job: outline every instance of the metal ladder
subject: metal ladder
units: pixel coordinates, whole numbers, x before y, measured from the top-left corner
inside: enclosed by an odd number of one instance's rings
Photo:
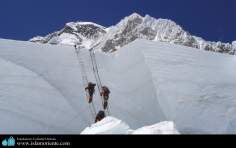
[[[80,56],[80,51],[79,49],[75,47],[75,51],[77,56],[77,61],[78,59],[79,65],[81,70],[80,70],[81,72],[83,85],[84,89],[86,88],[88,84],[88,80],[86,72],[85,65],[83,61],[82,56]],[[89,104],[89,109],[93,119],[94,120],[96,116],[96,109],[94,104],[93,101],[90,103]],[[87,100],[89,97],[89,96],[88,92],[84,90],[85,92],[85,96]]]
[[[98,70],[98,68],[96,60],[95,54],[93,50],[93,48],[89,50],[92,64],[93,68],[93,70],[97,84],[99,85],[97,85],[99,92],[100,93],[101,93],[102,87],[102,85]],[[110,107],[108,101],[107,104],[108,102],[107,108],[106,110],[108,115],[110,115]],[[103,97],[99,94],[102,102],[102,108],[104,104],[104,100]]]

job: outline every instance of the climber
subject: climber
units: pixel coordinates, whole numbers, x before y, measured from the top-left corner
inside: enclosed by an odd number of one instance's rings
[[[104,117],[105,119],[105,115],[106,116],[104,111],[100,110],[96,116],[95,121],[95,123],[101,121]]]
[[[77,49],[80,47],[76,44],[74,44],[74,48]]]
[[[106,109],[107,109],[109,96],[110,92],[111,91],[107,88],[109,87],[103,86],[102,87],[100,94],[103,98],[104,103],[103,104],[103,108]]]
[[[93,99],[93,95],[95,91],[95,86],[97,85],[91,82],[89,82],[87,88],[86,86],[85,91],[88,91],[89,96],[88,101],[89,99],[89,103],[91,103]]]

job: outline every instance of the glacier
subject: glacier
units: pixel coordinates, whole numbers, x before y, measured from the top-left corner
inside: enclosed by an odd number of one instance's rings
[[[0,108],[0,112],[2,119],[0,125],[3,133],[63,133],[79,133],[87,126],[94,122],[94,118],[90,113],[88,104],[84,94],[80,68],[75,53],[74,48],[70,46],[61,46],[44,45],[27,42],[0,39],[0,50],[1,66],[6,64],[3,62],[8,62],[10,71],[9,74],[2,66],[1,68],[0,89],[1,94],[0,99],[1,103]],[[156,95],[150,72],[146,66],[142,54],[130,49],[129,54],[122,52],[114,56],[110,56],[99,53],[96,54],[102,82],[108,86],[112,92],[110,102],[111,114],[116,117],[127,122],[132,128],[136,128],[158,122],[164,120],[165,118],[160,108]],[[85,62],[87,74],[89,80],[95,82],[88,50],[82,50],[81,54]],[[97,92],[94,101],[97,111],[103,108]],[[132,62],[129,62],[131,53],[133,55]],[[148,109],[148,113],[144,112]]]
[[[200,50],[188,47],[155,41],[141,40],[137,40],[123,47],[118,51],[111,54],[99,52],[95,53],[98,64],[100,77],[103,83],[111,88],[110,105],[111,115],[127,123],[131,129],[136,129],[144,126],[151,125],[164,121],[173,121],[178,131],[185,134],[210,133],[214,134],[221,133],[236,133],[236,92],[234,91],[236,86],[236,57],[231,55],[227,55]],[[56,133],[65,134],[79,134],[84,129],[92,124],[94,119],[89,110],[89,106],[85,97],[81,76],[80,66],[76,58],[74,48],[70,46],[60,45],[40,44],[29,42],[0,39],[0,110],[1,121],[0,126],[2,133],[10,134],[29,133],[35,133],[52,134]],[[86,72],[89,80],[95,82],[88,50],[82,48],[80,53],[86,66]],[[102,108],[97,90],[94,102],[97,111]]]

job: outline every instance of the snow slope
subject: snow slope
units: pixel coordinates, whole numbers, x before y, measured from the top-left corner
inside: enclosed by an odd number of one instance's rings
[[[174,123],[170,121],[164,121],[150,126],[146,126],[135,130],[131,133],[133,134],[139,135],[142,134],[179,134],[178,130],[175,127]]]
[[[68,122],[71,116],[75,116],[76,112],[72,110],[69,104],[59,92],[46,81],[37,74],[28,69],[22,67],[11,62],[6,60],[0,59],[0,99],[0,115],[1,119],[0,124],[1,133],[22,133],[24,130],[24,133],[33,133],[38,132],[36,133],[55,132],[63,133],[67,131],[73,131],[67,128]],[[58,103],[52,103],[50,100],[57,102]]]
[[[81,132],[81,134],[122,134],[179,134],[177,130],[176,130],[173,122],[168,122],[168,121],[155,124],[156,125],[147,126],[140,128],[136,130],[132,130],[126,123],[114,117],[112,117],[108,116],[101,121],[92,125],[89,127],[88,127]]]
[[[155,85],[158,99],[162,110],[166,116],[168,120],[173,121],[181,133],[236,133],[236,90],[235,92],[236,84],[236,56],[218,54],[206,51],[199,51],[192,48],[159,42],[152,42],[143,40],[139,40],[132,43],[122,49],[123,50],[136,49],[141,50],[145,57],[147,65],[150,68]]]
[[[84,129],[81,133],[82,134],[90,134],[88,135],[95,134],[129,134],[131,130],[129,126],[124,122],[120,120],[113,117],[108,116],[99,122],[96,123],[91,125],[91,127],[88,127]]]
[[[81,79],[81,73],[73,47],[67,46],[57,46],[37,44],[34,43],[0,39],[0,55],[1,63],[4,67],[1,66],[0,89],[0,111],[1,120],[0,127],[6,133],[79,133],[94,121],[85,98],[84,90]],[[112,92],[110,98],[110,109],[112,115],[128,123],[131,128],[135,128],[156,123],[166,119],[160,108],[152,80],[151,74],[146,65],[142,54],[133,50],[129,50],[113,56],[108,56],[101,53],[96,54],[100,74],[102,82],[111,88]],[[86,72],[90,81],[95,81],[93,73],[89,54],[87,50],[82,50],[81,53],[86,66]],[[96,91],[96,97],[95,104],[97,111],[101,108],[101,102]]]
[[[232,44],[234,47],[235,49],[236,47],[236,41],[233,41]]]

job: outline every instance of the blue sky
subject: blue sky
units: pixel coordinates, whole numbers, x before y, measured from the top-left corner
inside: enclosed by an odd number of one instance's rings
[[[75,21],[92,21],[105,26],[114,25],[124,17],[134,12],[136,12],[142,15],[148,14],[157,18],[166,18],[174,20],[174,21],[192,34],[202,37],[208,40],[215,41],[220,40],[226,42],[230,42],[236,39],[236,0],[0,0],[0,38],[4,38],[22,40],[27,40],[32,37],[38,35],[45,35],[49,33],[62,28],[66,22]]]

